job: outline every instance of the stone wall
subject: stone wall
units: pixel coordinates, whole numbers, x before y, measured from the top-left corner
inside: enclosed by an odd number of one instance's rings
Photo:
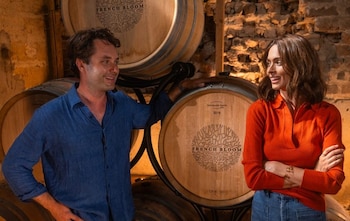
[[[0,48],[1,52],[0,57],[0,108],[9,99],[16,94],[24,90],[39,84],[47,79],[48,71],[49,71],[47,42],[45,18],[46,13],[44,5],[44,0],[39,0],[33,1],[29,0],[17,1],[12,1],[0,0]]]

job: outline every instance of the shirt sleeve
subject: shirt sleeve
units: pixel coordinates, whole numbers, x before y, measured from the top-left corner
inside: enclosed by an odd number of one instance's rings
[[[120,96],[117,98],[119,101],[126,102],[124,107],[123,112],[127,111],[129,113],[122,113],[125,114],[131,114],[133,120],[132,125],[133,129],[143,129],[155,123],[160,120],[163,120],[169,110],[173,104],[173,103],[168,96],[163,90],[154,100],[151,100],[149,104],[140,103],[136,101],[123,92],[122,92],[114,96]]]
[[[303,188],[327,194],[336,194],[340,189],[345,177],[343,170],[343,162],[325,172],[321,172],[313,170],[307,169],[305,171],[302,184],[302,188]],[[337,108],[333,105],[329,104],[323,104],[320,109],[319,117],[319,125],[321,125],[323,132],[324,139],[323,140],[323,150],[330,146],[338,144],[340,148],[345,148],[342,142],[342,130],[341,117],[340,113]]]
[[[248,187],[254,190],[269,189],[280,189],[283,187],[284,179],[280,177],[266,171],[263,164],[264,160],[263,145],[264,132],[266,119],[266,113],[265,106],[262,100],[258,100],[250,106],[247,113],[246,122],[246,131],[244,144],[243,157],[242,163],[244,167],[244,171],[246,182]]]
[[[173,103],[165,92],[164,91],[159,94],[159,95],[154,101],[150,103],[151,107],[151,114],[149,118],[148,119],[147,126],[151,125],[159,120],[163,120],[165,117],[170,108],[172,107]]]
[[[32,167],[39,161],[43,144],[40,144],[42,141],[40,134],[39,134],[41,130],[40,127],[41,122],[44,122],[40,119],[40,115],[37,111],[33,116],[31,121],[27,125],[24,129],[22,133],[17,137],[13,144],[10,148],[4,159],[2,166],[2,170],[5,178],[16,196],[20,198],[22,201],[26,201],[47,191],[44,185],[38,182],[34,177],[32,171]]]

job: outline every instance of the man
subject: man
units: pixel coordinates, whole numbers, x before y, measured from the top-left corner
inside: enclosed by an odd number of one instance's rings
[[[183,88],[188,89],[204,86],[205,79],[184,80],[179,87],[174,87],[167,93],[162,93],[152,106],[138,103],[121,92],[113,92],[119,72],[118,64],[119,58],[117,50],[119,42],[107,28],[80,31],[71,39],[68,50],[69,57],[73,71],[79,75],[80,81],[71,88],[68,93],[45,104],[34,113],[31,120],[15,141],[6,156],[2,167],[4,175],[15,194],[23,201],[33,199],[49,210],[54,218],[58,221],[81,221],[132,220],[134,211],[130,179],[130,167],[129,156],[131,131],[136,128],[145,128],[148,121],[153,123],[163,118]],[[32,174],[32,168],[41,157],[45,181],[45,185],[36,181]]]

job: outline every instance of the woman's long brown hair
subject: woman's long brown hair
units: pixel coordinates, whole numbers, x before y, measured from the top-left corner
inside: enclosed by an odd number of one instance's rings
[[[258,93],[261,98],[267,101],[272,101],[279,92],[273,89],[267,72],[267,58],[270,48],[276,44],[282,61],[282,66],[286,73],[286,74],[290,76],[290,81],[287,85],[287,93],[290,98],[295,98],[297,102],[308,102],[312,104],[321,102],[324,98],[326,91],[326,85],[322,78],[319,64],[320,64],[319,58],[317,52],[306,38],[298,35],[287,35],[272,41],[266,49],[262,59],[262,63],[265,71],[265,75],[258,87]]]

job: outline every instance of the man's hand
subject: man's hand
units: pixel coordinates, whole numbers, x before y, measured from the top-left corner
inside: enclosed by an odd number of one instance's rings
[[[70,209],[64,205],[60,203],[56,203],[58,204],[53,208],[50,210],[51,214],[55,219],[57,221],[83,221],[81,218],[76,215],[72,213]]]
[[[61,203],[56,201],[48,192],[46,192],[34,198],[33,199],[47,209],[51,214],[56,221],[83,221],[81,218],[71,212],[71,210],[66,206]]]
[[[173,101],[175,101],[178,96],[182,93],[188,90],[204,87],[205,87],[207,83],[221,82],[220,81],[220,79],[213,77],[202,77],[204,78],[189,79],[189,78],[182,80],[179,84],[174,86],[168,93],[169,98]]]

